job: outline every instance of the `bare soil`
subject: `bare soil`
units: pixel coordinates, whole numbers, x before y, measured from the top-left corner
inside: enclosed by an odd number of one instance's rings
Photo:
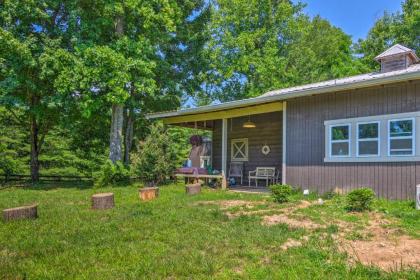
[[[256,205],[267,203],[262,201],[224,200],[222,201],[205,201],[197,203],[197,205],[206,205],[210,204],[219,206],[229,218],[235,218],[244,215],[263,215],[262,220],[262,224],[268,226],[282,223],[287,225],[291,228],[303,228],[311,231],[320,228],[325,228],[330,225],[337,225],[339,229],[339,233],[333,236],[342,252],[346,252],[350,258],[350,263],[360,262],[365,265],[373,265],[387,271],[396,270],[406,267],[411,267],[415,269],[420,269],[420,240],[413,239],[397,228],[392,227],[393,222],[385,217],[381,214],[373,212],[369,214],[369,224],[364,227],[360,227],[360,224],[352,223],[339,220],[331,220],[328,225],[323,225],[316,223],[305,216],[295,213],[296,210],[309,207],[317,203],[303,200],[298,204],[279,209],[273,209],[271,208],[252,211],[252,208]],[[294,247],[302,246],[304,240],[288,239],[281,247],[282,251]],[[364,237],[361,240],[348,240],[348,233],[357,232],[358,236]],[[236,207],[244,207],[245,211],[239,211],[233,212],[228,210]],[[281,212],[264,216],[264,213],[277,211]],[[361,215],[356,213],[353,215]]]
[[[352,261],[358,261],[366,265],[372,265],[377,266],[386,271],[397,270],[403,267],[412,267],[416,269],[420,269],[420,240],[413,239],[403,233],[397,229],[389,227],[390,221],[378,213],[371,213],[369,219],[369,225],[362,230],[362,234],[369,236],[369,240],[349,240],[344,238],[341,233],[338,238],[340,250],[345,251],[350,256]],[[340,225],[340,231],[344,230]]]

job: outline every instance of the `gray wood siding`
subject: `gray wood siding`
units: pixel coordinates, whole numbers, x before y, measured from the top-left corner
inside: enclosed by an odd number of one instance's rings
[[[381,72],[388,72],[397,70],[406,69],[409,63],[408,60],[408,56],[404,55],[400,56],[383,59],[381,62]]]
[[[248,138],[248,161],[244,163],[245,171],[245,179],[247,179],[249,171],[253,170],[257,167],[275,167],[281,171],[282,159],[282,112],[273,112],[275,113],[270,113],[255,115],[251,115],[251,120],[256,124],[256,128],[248,129],[242,127],[243,123],[248,120],[248,117],[242,117],[230,119],[228,121],[228,135],[227,156],[228,154],[227,165],[228,169],[231,159],[231,139],[242,138]],[[218,120],[214,122],[213,137],[213,168],[220,170],[221,168],[222,128],[222,120]],[[271,151],[267,156],[261,153],[261,147],[266,144],[269,146]]]
[[[415,199],[415,186],[420,183],[420,162],[353,163],[327,163],[323,161],[325,153],[325,132],[324,121],[329,120],[409,112],[420,111],[420,81],[388,86],[318,95],[293,99],[287,101],[287,132],[286,139],[287,143],[286,178],[288,184],[323,192],[328,191],[336,187],[340,188],[347,192],[352,189],[364,186],[372,187],[378,196],[393,199]]]

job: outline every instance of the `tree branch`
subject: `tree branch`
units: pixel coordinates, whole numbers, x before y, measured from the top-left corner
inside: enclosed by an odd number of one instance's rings
[[[23,122],[25,121],[22,121],[12,109],[6,107],[6,109],[10,114],[11,112],[11,114],[14,119],[14,121],[20,125],[25,126],[23,125],[27,125]]]

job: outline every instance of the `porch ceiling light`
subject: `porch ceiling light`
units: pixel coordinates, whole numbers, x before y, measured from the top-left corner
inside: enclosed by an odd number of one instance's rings
[[[250,120],[250,116],[249,115],[248,121],[244,122],[243,124],[243,128],[255,128],[256,126],[256,124]]]

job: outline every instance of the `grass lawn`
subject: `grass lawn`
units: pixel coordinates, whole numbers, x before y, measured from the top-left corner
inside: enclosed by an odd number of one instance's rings
[[[274,214],[298,203],[301,197],[294,197],[295,202],[284,205],[274,204],[269,196],[254,194],[244,194],[204,189],[200,195],[186,196],[182,185],[169,185],[160,188],[160,198],[149,202],[139,202],[137,188],[133,186],[98,189],[70,187],[64,187],[23,189],[11,188],[0,191],[0,209],[14,207],[35,202],[39,203],[37,220],[0,223],[0,279],[245,279],[420,279],[420,272],[413,269],[386,272],[376,267],[354,263],[349,266],[349,257],[337,247],[335,236],[340,228],[327,222],[336,219],[355,226],[344,235],[349,239],[365,238],[358,235],[358,229],[363,227],[369,217],[363,214],[357,215],[346,213],[343,207],[343,198],[336,198],[322,205],[315,205],[297,210],[290,215],[306,215],[319,224],[327,226],[313,229],[289,227],[283,223],[264,225],[264,215]],[[381,214],[393,221],[391,225],[413,238],[420,238],[420,211],[415,211],[409,202],[397,202],[377,201],[375,207]],[[90,210],[90,196],[98,192],[115,192],[115,209],[101,211]],[[227,200],[249,201],[250,204],[224,205],[220,203]],[[284,249],[284,244],[291,240],[300,240],[301,244]]]

